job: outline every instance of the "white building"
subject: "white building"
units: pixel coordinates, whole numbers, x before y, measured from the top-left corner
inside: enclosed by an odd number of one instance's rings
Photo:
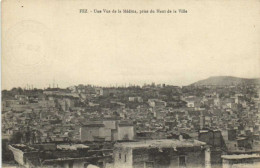
[[[210,168],[210,150],[206,147],[206,143],[195,140],[182,140],[184,139],[177,140],[163,139],[161,140],[151,140],[135,142],[129,142],[119,143],[115,144],[114,149],[113,155],[114,159],[114,168],[145,168],[172,167],[170,168],[179,167],[192,167],[190,168],[199,167],[203,167]]]
[[[223,168],[256,168],[260,167],[260,155],[258,154],[238,154],[234,155],[224,155],[220,156],[222,157],[223,164]]]

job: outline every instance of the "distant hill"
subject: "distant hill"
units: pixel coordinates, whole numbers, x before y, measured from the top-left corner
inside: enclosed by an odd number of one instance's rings
[[[241,78],[229,76],[215,76],[202,80],[201,80],[190,85],[200,86],[203,85],[216,85],[220,86],[227,85],[239,85],[244,84],[248,85],[255,84],[260,84],[260,78],[251,78],[253,79],[245,78]]]

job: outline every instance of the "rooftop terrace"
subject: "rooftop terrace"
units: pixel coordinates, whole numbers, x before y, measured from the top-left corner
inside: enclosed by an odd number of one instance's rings
[[[186,140],[168,139],[163,139],[161,140],[150,140],[134,142],[129,142],[119,143],[115,144],[115,147],[128,148],[173,148],[188,147],[192,147],[205,146],[206,144],[206,143],[196,140]]]

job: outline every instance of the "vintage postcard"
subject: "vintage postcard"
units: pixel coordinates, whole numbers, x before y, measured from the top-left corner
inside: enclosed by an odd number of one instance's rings
[[[1,58],[2,62],[1,107],[1,129],[2,153],[1,167],[15,167],[38,168],[44,167],[67,168],[251,168],[260,167],[260,0],[161,0],[3,0],[1,4],[1,41],[2,45]]]

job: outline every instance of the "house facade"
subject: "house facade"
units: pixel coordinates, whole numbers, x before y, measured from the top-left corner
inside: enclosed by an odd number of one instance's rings
[[[165,139],[163,140],[151,140],[135,142],[129,142],[119,143],[115,145],[114,150],[113,156],[114,160],[114,168],[143,168],[150,167],[148,168],[172,167],[170,168],[189,167],[195,168],[204,167],[210,167],[210,152],[209,148],[207,148],[205,143],[200,141],[192,140],[176,140]]]

